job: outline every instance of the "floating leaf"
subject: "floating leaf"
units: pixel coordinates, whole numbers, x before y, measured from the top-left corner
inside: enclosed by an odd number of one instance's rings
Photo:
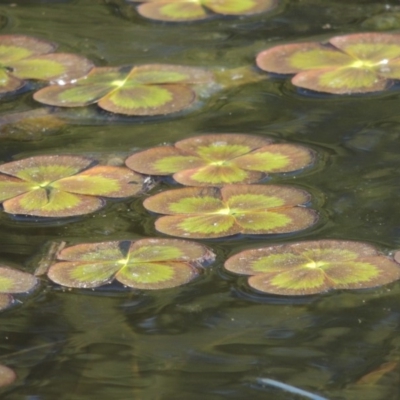
[[[248,281],[250,286],[263,292],[281,295],[309,295],[323,292],[333,289],[358,289],[369,288],[388,284],[400,278],[400,267],[391,259],[379,253],[375,247],[365,243],[334,240],[321,240],[301,242],[292,244],[271,246],[244,251],[233,256],[226,261],[225,268],[233,273],[252,275]]]
[[[31,37],[22,35],[4,35],[0,37],[0,93],[4,93],[17,90],[21,88],[25,85],[24,79],[33,79],[49,81],[59,80],[63,83],[79,78],[89,72],[93,65],[88,59],[77,55],[63,53],[55,54],[51,54],[55,49],[55,45],[51,43]]]
[[[47,108],[40,108],[33,110],[9,114],[7,114],[0,116],[0,137],[15,140],[33,140],[40,137],[42,133],[46,133],[58,130],[65,125],[65,121],[54,114]]]
[[[126,166],[138,172],[154,175],[172,175],[177,182],[190,186],[216,186],[237,183],[251,183],[256,182],[270,173],[295,171],[305,167],[313,161],[314,156],[312,151],[304,147],[290,144],[272,144],[271,140],[255,136],[236,134],[216,134],[195,137],[179,141],[173,146],[164,146],[154,148],[134,154],[126,160]]]
[[[8,367],[4,365],[0,364],[0,387],[3,387],[9,385],[15,381],[16,377],[16,375],[14,371]]]
[[[144,183],[144,177],[123,167],[94,165],[94,160],[85,157],[69,156],[38,156],[0,165],[0,199],[3,203],[3,207],[6,212],[12,214],[21,214],[45,217],[62,217],[86,214],[97,210],[105,204],[103,199],[95,196],[101,196],[113,198],[129,197],[142,190]]]
[[[107,242],[87,244],[82,244],[66,248],[59,253],[58,258],[59,262],[50,267],[48,275],[51,280],[63,286],[82,288],[93,288],[111,282],[114,278],[126,286],[139,289],[158,289],[169,288],[185,284],[197,276],[199,272],[196,267],[214,260],[214,254],[205,247],[195,243],[181,240],[167,239],[144,239],[136,241]]]
[[[180,22],[206,19],[210,17],[214,14],[239,16],[237,15],[250,15],[268,11],[276,6],[278,0],[146,0],[140,0],[145,2],[137,7],[139,14],[147,18],[157,20],[175,22]],[[130,0],[134,2],[139,0]]]
[[[195,92],[191,86],[213,82],[213,74],[198,68],[160,64],[136,66],[132,69],[120,68],[94,68],[88,76],[73,83],[65,85],[53,85],[42,89],[34,94],[35,100],[45,104],[64,107],[78,107],[96,103],[105,110],[116,113],[130,115],[157,115],[178,112],[192,104],[196,96]]]
[[[361,33],[334,37],[326,44],[311,42],[281,45],[266,50],[258,54],[256,62],[261,69],[269,72],[285,74],[296,74],[291,82],[296,86],[316,91],[338,94],[365,93],[383,90],[388,87],[393,79],[400,79],[400,35],[376,33]]]
[[[174,236],[196,238],[214,238],[234,235],[239,233],[248,234],[276,234],[293,232],[304,229],[314,224],[318,218],[317,213],[313,210],[300,206],[310,200],[310,195],[305,191],[287,186],[269,185],[230,185],[220,188],[188,188],[166,191],[148,198],[144,202],[144,207],[151,211],[162,214],[170,214],[159,218],[156,222],[156,229],[160,232]]]
[[[0,311],[6,308],[12,304],[13,298],[10,294],[28,292],[34,288],[38,284],[37,278],[30,274],[17,270],[4,266],[0,265]]]

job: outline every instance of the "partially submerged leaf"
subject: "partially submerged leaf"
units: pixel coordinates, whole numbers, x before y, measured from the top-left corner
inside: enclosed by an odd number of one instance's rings
[[[97,210],[105,204],[104,200],[95,196],[115,198],[128,197],[136,194],[144,188],[144,177],[123,167],[92,165],[96,162],[89,158],[74,156],[37,156],[0,165],[0,201],[3,201],[3,207],[6,212],[12,214],[21,214],[45,217],[62,217],[86,214]]]
[[[148,0],[137,7],[140,15],[150,19],[174,22],[182,22],[206,19],[215,14],[236,16],[241,15],[249,15],[269,11],[277,5],[277,0]]]
[[[142,205],[150,211],[169,215],[159,218],[156,222],[156,229],[160,232],[174,236],[196,238],[214,238],[234,235],[239,233],[248,234],[276,234],[293,232],[301,230],[313,225],[318,220],[318,215],[315,211],[301,206],[309,201],[310,195],[305,191],[287,186],[269,185],[229,185],[221,188],[188,188],[166,191],[153,196],[146,199]]]
[[[30,274],[2,265],[0,265],[0,311],[6,308],[12,304],[13,298],[11,294],[28,292],[32,290],[38,283],[37,278]]]
[[[73,83],[61,86],[55,85],[41,89],[34,94],[34,99],[45,104],[64,107],[75,107],[98,103],[99,107],[111,112],[128,115],[162,115],[180,111],[191,105],[197,96],[191,86],[213,82],[214,77],[211,73],[202,69],[164,64],[154,64],[135,67],[130,69],[124,68],[94,68],[88,76]]]
[[[316,91],[338,94],[365,93],[383,90],[391,84],[391,79],[400,79],[400,35],[396,34],[368,33],[361,33],[332,37],[327,44],[311,42],[281,45],[270,48],[258,54],[256,61],[258,66],[265,71],[284,74],[296,74],[291,82],[296,86]]]
[[[126,159],[126,166],[138,172],[155,175],[172,175],[177,182],[190,186],[216,186],[237,183],[254,183],[270,173],[289,172],[302,169],[311,164],[314,158],[314,154],[311,150],[299,145],[285,144],[273,144],[270,139],[250,135],[236,134],[211,134],[178,141],[174,146],[167,146],[157,147],[134,154]]]
[[[0,37],[0,93],[4,93],[18,90],[25,85],[24,79],[34,79],[51,81],[55,80],[59,80],[63,83],[76,79],[88,73],[93,66],[92,62],[81,56],[63,53],[55,54],[51,54],[55,49],[55,45],[49,42],[23,35],[4,35]]]
[[[248,280],[250,286],[262,292],[281,295],[307,295],[319,293],[334,289],[358,289],[369,288],[384,285],[400,279],[400,268],[394,261],[378,252],[376,248],[366,243],[335,240],[319,240],[272,246],[243,251],[229,258],[225,263],[225,269],[238,274],[252,275]]]
[[[14,371],[10,368],[4,365],[0,364],[0,387],[3,387],[9,385],[15,381],[16,377],[16,375]],[[1,310],[1,306],[0,308]]]
[[[377,368],[362,376],[356,383],[356,385],[373,385],[377,383],[383,376],[392,371],[399,365],[398,361],[389,361],[382,364]]]
[[[92,288],[111,282],[114,278],[126,286],[139,289],[158,289],[176,287],[188,282],[198,275],[199,271],[196,267],[206,264],[214,260],[214,254],[205,247],[196,243],[171,239],[144,239],[136,241],[107,242],[77,245],[63,249],[58,256],[59,262],[50,267],[48,275],[51,280],[63,286],[82,288]]]

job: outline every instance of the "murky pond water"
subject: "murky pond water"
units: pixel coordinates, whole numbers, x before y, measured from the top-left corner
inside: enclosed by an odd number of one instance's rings
[[[190,111],[166,117],[146,118],[111,117],[92,106],[90,116],[76,114],[64,127],[31,140],[1,137],[0,163],[27,156],[43,154],[75,154],[125,157],[130,152],[204,133],[252,133],[310,146],[320,154],[317,166],[300,175],[274,178],[270,181],[290,184],[309,190],[321,215],[318,225],[303,232],[281,236],[241,237],[200,241],[216,251],[217,260],[200,278],[180,288],[157,291],[133,291],[116,285],[94,290],[64,290],[44,279],[41,288],[30,297],[18,297],[22,303],[0,314],[0,362],[14,369],[19,377],[13,385],[3,389],[1,397],[8,400],[115,399],[167,400],[172,399],[284,399],[307,398],[276,387],[260,384],[259,378],[268,378],[332,399],[399,399],[400,353],[400,283],[363,291],[341,291],[295,299],[256,293],[247,286],[246,280],[223,271],[222,265],[228,256],[247,248],[306,239],[332,238],[366,241],[377,245],[383,252],[400,248],[399,174],[400,170],[400,86],[379,94],[348,97],[305,94],[291,86],[288,79],[273,78],[216,93]],[[0,0],[0,13],[7,19],[0,34],[26,34],[57,42],[61,51],[82,54],[102,66],[154,63],[173,63],[204,67],[238,67],[253,64],[256,53],[273,44],[302,40],[319,40],[335,35],[383,28],[372,19],[399,10],[398,1],[346,0],[283,0],[273,12],[249,17],[212,19],[201,23],[173,24],[154,22],[140,17],[133,6],[121,0],[77,0],[73,1]],[[87,216],[50,222],[12,217],[0,212],[0,257],[3,262],[32,266],[29,262],[47,241],[61,240],[74,243],[162,236],[154,228],[155,217],[143,209],[141,197],[109,203],[103,210]],[[28,92],[1,99],[0,115],[41,107]],[[387,364],[395,366],[375,382],[363,383],[361,378]],[[164,182],[153,193],[172,186]]]

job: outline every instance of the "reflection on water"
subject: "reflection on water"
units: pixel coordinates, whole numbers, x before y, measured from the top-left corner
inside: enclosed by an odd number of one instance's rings
[[[400,145],[399,88],[368,96],[348,97],[303,94],[292,87],[287,79],[273,78],[216,94],[190,113],[153,119],[111,117],[93,107],[68,114],[68,123],[55,132],[43,132],[32,140],[1,138],[0,162],[41,154],[112,154],[121,158],[130,152],[209,132],[259,134],[309,146],[321,153],[320,167],[301,175],[274,178],[274,182],[301,185],[316,196],[315,207],[322,209],[323,221],[316,229],[282,237],[248,237],[203,241],[217,253],[217,261],[196,280],[183,287],[156,292],[132,291],[117,285],[93,291],[59,289],[43,278],[41,289],[29,297],[19,297],[20,303],[0,315],[0,362],[14,369],[18,375],[17,383],[2,390],[2,398],[9,400],[30,399],[175,399],[288,399],[296,396],[276,387],[257,384],[257,378],[269,378],[330,399],[399,399],[399,365],[384,374],[375,383],[361,379],[387,363],[400,362],[399,320],[400,283],[377,289],[354,292],[342,292],[296,299],[259,294],[248,288],[245,277],[235,277],[222,269],[225,258],[243,249],[302,239],[330,238],[362,240],[374,243],[385,252],[400,247],[400,213],[397,201]],[[322,40],[331,35],[363,31],[363,21],[386,11],[384,5],[371,0],[286,0],[274,13],[243,18],[222,18],[196,24],[173,25],[144,20],[137,15],[133,5],[120,0],[22,1],[0,2],[0,13],[9,19],[2,32],[27,34],[59,42],[59,50],[85,55],[100,66],[165,62],[204,67],[237,67],[253,63],[257,52],[269,46],[295,40]],[[111,202],[104,210],[81,218],[48,224],[0,215],[1,261],[27,263],[49,239],[71,242],[132,239],[158,235],[154,228],[155,217],[144,211],[141,198]],[[0,114],[26,111],[38,106],[29,93],[2,98]],[[164,182],[155,192],[175,185]],[[384,3],[389,7],[396,5],[394,0]]]

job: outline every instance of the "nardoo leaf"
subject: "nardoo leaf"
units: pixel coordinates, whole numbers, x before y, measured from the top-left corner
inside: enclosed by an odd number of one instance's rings
[[[12,294],[19,293],[23,293],[31,291],[38,283],[37,278],[30,274],[2,265],[0,265],[0,311],[6,308],[12,304],[13,300]]]
[[[65,53],[53,54],[55,49],[55,45],[51,43],[24,35],[4,35],[0,37],[0,93],[4,93],[17,90],[21,88],[25,85],[24,79],[33,79],[51,81],[58,80],[64,83],[83,76],[88,73],[93,66],[92,62],[85,58],[80,56]]]
[[[276,0],[149,0],[138,6],[138,10],[139,14],[147,18],[157,20],[175,22],[180,22],[206,19],[216,14],[225,15],[233,15],[233,16],[254,14],[268,11],[275,7],[277,2]]]
[[[12,214],[21,214],[45,217],[62,217],[86,214],[97,210],[105,204],[105,200],[96,196],[102,196],[112,198],[128,197],[136,194],[144,188],[144,177],[126,168],[122,167],[94,165],[95,161],[89,158],[74,156],[38,156],[0,165],[0,199],[3,203],[3,207],[6,212]]]
[[[302,206],[311,199],[308,193],[300,189],[276,185],[228,185],[221,188],[188,188],[166,191],[147,198],[144,202],[144,207],[150,211],[168,215],[160,217],[156,222],[156,230],[166,234],[180,237],[201,238],[214,238],[234,235],[239,233],[248,234],[276,234],[293,232],[302,230],[313,225],[318,220],[318,214],[313,210]]]
[[[400,267],[390,258],[382,254],[374,247],[366,243],[335,240],[319,240],[272,246],[243,251],[229,258],[225,264],[225,268],[230,271],[239,274],[251,275],[248,281],[249,285],[259,291],[273,294],[294,296],[315,294],[334,289],[360,289],[376,287],[390,283],[400,278]]]
[[[311,150],[299,145],[285,144],[273,144],[271,140],[251,135],[235,134],[211,134],[182,140],[171,146],[157,147],[134,154],[126,159],[126,165],[135,171],[153,175],[172,175],[177,182],[190,186],[221,186],[226,184],[247,183],[256,182],[271,173],[279,173],[299,170],[310,165],[314,159],[314,154]]]
[[[164,64],[154,64],[134,67],[129,69],[125,68],[95,68],[84,78],[70,84],[62,85],[54,85],[41,89],[34,94],[34,99],[45,104],[64,107],[77,107],[97,103],[99,107],[110,112],[128,115],[161,115],[178,112],[190,106],[197,97],[192,86],[213,82],[214,76],[209,72],[202,69]]]
[[[257,65],[262,69],[269,72],[285,74],[296,74],[292,79],[292,83],[296,86],[311,90],[336,94],[368,93],[382,90],[391,85],[393,79],[400,79],[400,35],[396,34],[368,33],[360,33],[333,37],[326,44],[312,42],[288,44],[273,47],[258,54],[256,61]]]
[[[214,254],[204,246],[192,242],[170,239],[144,239],[136,241],[107,242],[87,244],[82,244],[66,248],[59,253],[57,263],[51,266],[48,272],[49,278],[56,283],[64,286],[80,288],[93,288],[109,282],[115,279],[127,286],[138,289],[161,289],[179,286],[195,278],[199,273],[198,267],[214,260]]]

